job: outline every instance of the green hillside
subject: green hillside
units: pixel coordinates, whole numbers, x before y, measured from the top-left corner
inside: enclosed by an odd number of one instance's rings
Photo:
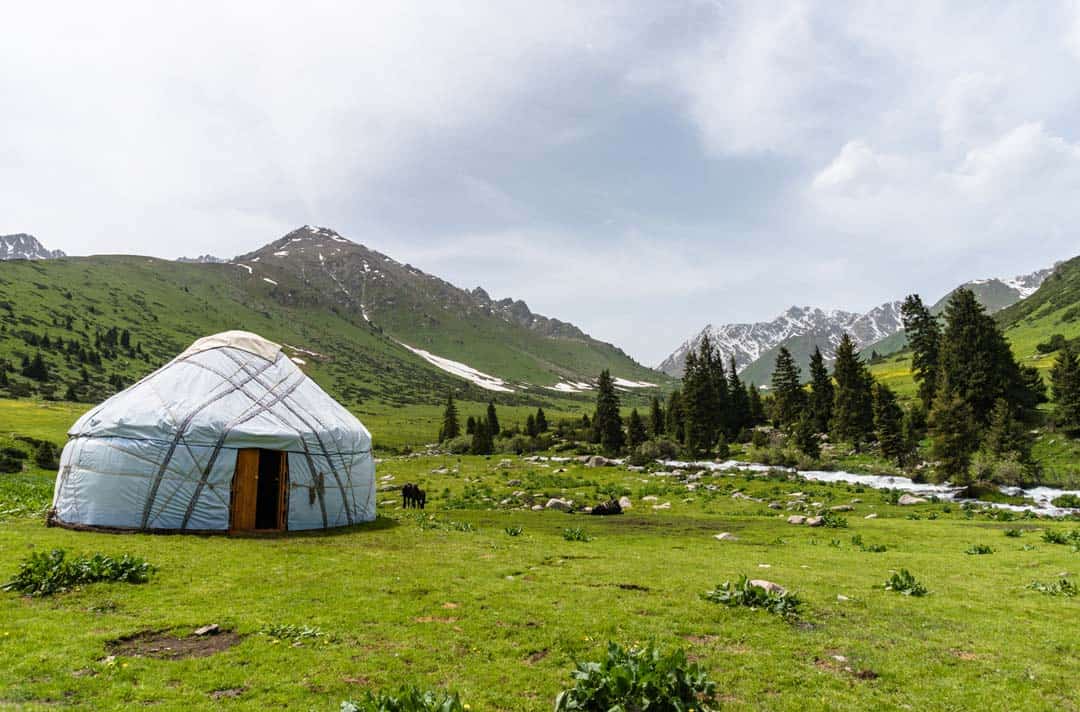
[[[465,416],[493,397],[517,419],[516,408],[543,406],[552,414],[590,411],[593,393],[563,394],[538,386],[515,386],[514,392],[491,392],[437,368],[396,342],[391,332],[322,297],[313,287],[288,289],[285,274],[276,285],[232,264],[190,264],[133,256],[98,256],[40,261],[8,261],[0,264],[0,397],[98,402],[162,365],[200,336],[230,329],[247,329],[279,342],[313,379],[366,421],[393,424],[394,434],[379,442],[414,445],[430,440],[437,430],[439,407],[448,392],[455,392]],[[574,375],[583,381],[607,367],[622,378],[656,377],[613,348],[609,352],[578,341],[561,342],[507,323],[502,335],[489,323],[473,329],[459,317],[439,321],[450,335],[422,340],[416,331],[406,338],[434,352],[433,342],[458,342],[455,357],[508,380],[540,373],[541,363]],[[628,403],[644,403],[650,388],[623,392]],[[39,355],[46,372],[34,374],[33,362]],[[496,369],[505,353],[508,369]],[[605,362],[604,353],[616,354]]]

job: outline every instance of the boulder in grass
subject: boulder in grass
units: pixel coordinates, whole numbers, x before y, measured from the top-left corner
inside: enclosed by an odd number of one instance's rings
[[[876,519],[878,515],[876,514],[878,513],[870,513],[863,518],[866,519]]]
[[[550,498],[544,506],[545,509],[552,509],[564,512],[569,512],[572,508],[572,503],[569,501],[557,498]]]
[[[924,498],[918,497],[905,493],[898,498],[897,504],[904,506],[927,503],[929,501]]]
[[[719,541],[737,541],[738,537],[732,533],[728,532],[724,532],[717,534],[713,537]]]
[[[622,509],[618,501],[614,499],[612,499],[599,504],[591,508],[590,514],[600,516],[618,515],[622,513]]]
[[[631,509],[633,505],[629,497],[623,496],[619,498],[618,502],[620,506],[623,510]]]
[[[787,522],[793,525],[801,525],[805,523],[807,518],[802,515],[793,515],[788,517]]]
[[[823,525],[824,521],[823,517],[819,516],[809,517],[805,522],[806,526],[811,527],[819,527]]]
[[[846,504],[843,504],[830,507],[830,510],[836,512],[849,512],[854,510],[854,506]]]

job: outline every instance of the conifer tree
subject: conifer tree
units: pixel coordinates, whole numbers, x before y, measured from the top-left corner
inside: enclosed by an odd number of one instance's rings
[[[78,394],[73,384],[68,384],[63,398],[64,401],[73,402],[78,402]]]
[[[28,360],[24,359],[26,363],[22,370],[22,375],[28,378],[41,382],[45,382],[49,380],[49,372],[40,352],[36,352],[32,360]]]
[[[593,427],[605,452],[611,455],[616,455],[622,450],[625,440],[620,412],[620,402],[614,386],[614,382],[609,372],[606,368],[601,373],[599,378],[596,411],[593,421]]]
[[[694,455],[701,455],[710,451],[715,442],[717,430],[715,421],[716,411],[716,392],[714,388],[708,355],[697,352],[692,352],[687,355],[682,386],[682,402],[685,421],[685,441],[687,449]],[[702,347],[710,347],[707,335],[702,342]]]
[[[730,448],[726,436],[722,433],[718,436],[715,450],[717,458],[726,459],[730,456]]]
[[[805,393],[801,385],[801,379],[800,370],[786,346],[781,346],[777,354],[775,366],[771,381],[772,393],[774,400],[774,409],[773,417],[781,427],[791,426],[797,423],[805,401]]]
[[[9,380],[7,374],[7,367],[0,367],[0,387],[7,387],[9,384]]]
[[[481,419],[477,421],[471,444],[470,453],[476,455],[488,455],[492,453],[494,447],[492,435],[490,431],[487,419]]]
[[[809,409],[803,409],[795,425],[794,434],[795,445],[802,453],[813,459],[817,459],[820,455],[820,440],[814,424],[814,417]]]
[[[538,430],[535,417],[533,414],[529,414],[526,420],[525,431],[528,436],[532,437],[536,437],[539,431]]]
[[[1020,370],[1008,343],[993,318],[988,315],[970,290],[961,288],[954,291],[948,302],[945,312],[946,326],[942,337],[939,366],[954,391],[970,408],[977,423],[986,424],[994,404],[998,398],[1005,398],[1014,406],[1027,399],[1021,395],[1024,388]]]
[[[862,443],[872,438],[874,430],[872,378],[856,352],[855,346],[849,335],[844,333],[837,348],[833,373],[836,384],[835,397],[831,427],[835,439],[851,442],[856,449],[860,448]]]
[[[734,356],[730,356],[727,380],[727,390],[729,419],[728,440],[735,440],[743,430],[752,426],[752,421],[750,399],[746,388],[739,377]]]
[[[443,419],[439,434],[439,443],[455,438],[460,435],[460,428],[458,420],[458,413],[454,403],[452,393],[448,393],[447,402],[446,406],[444,410]]]
[[[750,423],[751,427],[763,424],[766,420],[765,410],[759,390],[755,384],[752,383],[747,386],[747,393],[749,405],[750,419]]]
[[[487,421],[487,430],[491,437],[497,436],[501,431],[499,422],[496,411],[495,405],[493,401],[489,401],[486,417]]]
[[[535,417],[537,432],[542,433],[547,432],[550,427],[542,407],[538,407]]]
[[[628,419],[627,432],[627,437],[628,445],[632,450],[645,441],[648,437],[644,422],[639,415],[636,408],[631,411]]]
[[[476,419],[472,416],[468,416],[466,423],[466,435],[471,435],[475,434],[476,424]]]
[[[660,438],[666,431],[664,414],[662,406],[658,397],[653,396],[650,405],[649,433],[652,438]]]
[[[1080,359],[1072,348],[1066,347],[1060,351],[1051,372],[1051,380],[1053,400],[1055,407],[1054,417],[1057,424],[1065,432],[1073,434],[1080,432]]]
[[[1031,437],[1025,427],[1014,418],[1013,411],[1005,399],[999,399],[995,404],[990,416],[990,422],[982,444],[983,450],[997,459],[1012,459],[1025,464],[1031,463]]]
[[[828,372],[820,348],[816,347],[811,357],[809,366],[810,370],[810,387],[809,406],[816,432],[825,433],[829,431],[832,418],[835,394],[832,379]]]
[[[937,373],[942,335],[940,324],[924,304],[918,294],[910,294],[904,301],[901,307],[901,316],[905,333],[912,352],[912,367],[913,377],[918,385],[918,394],[925,408],[929,410],[933,401],[934,392],[938,378]]]
[[[676,441],[682,444],[685,440],[685,420],[682,403],[681,390],[676,388],[669,396],[666,414],[666,433]]]
[[[978,447],[978,437],[977,426],[970,406],[954,389],[948,379],[947,372],[943,371],[935,388],[934,400],[928,416],[928,429],[932,440],[931,455],[939,463],[936,473],[940,481],[950,480],[957,485],[967,484],[971,456]]]
[[[880,383],[875,383],[873,391],[873,414],[875,433],[883,456],[895,461],[901,468],[907,461],[910,453],[909,442],[904,433],[904,415],[892,390]]]

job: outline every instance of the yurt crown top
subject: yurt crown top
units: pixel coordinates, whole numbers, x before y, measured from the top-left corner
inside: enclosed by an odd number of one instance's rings
[[[225,347],[235,348],[254,354],[272,362],[276,360],[277,356],[281,349],[280,344],[272,342],[254,333],[240,330],[231,330],[207,336],[199,339],[181,354],[181,357],[200,352]]]

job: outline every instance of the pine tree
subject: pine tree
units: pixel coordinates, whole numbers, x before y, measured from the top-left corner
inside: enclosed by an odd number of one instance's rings
[[[954,389],[948,379],[947,372],[943,371],[935,388],[935,397],[928,416],[928,428],[932,440],[931,456],[939,462],[937,473],[939,480],[950,480],[957,485],[967,484],[971,456],[978,447],[978,435],[976,423],[970,406]]]
[[[470,452],[475,455],[488,455],[492,453],[493,449],[493,439],[487,419],[480,419],[476,424],[471,445]]]
[[[466,434],[471,435],[475,434],[477,420],[472,416],[468,416],[466,423]]]
[[[26,364],[22,370],[22,375],[28,378],[41,382],[45,382],[49,380],[49,374],[48,369],[40,352],[36,352],[32,360],[24,360]]]
[[[997,459],[1014,459],[1021,463],[1027,464],[1031,463],[1031,437],[1023,425],[1015,419],[1011,408],[1005,399],[998,399],[991,413],[989,426],[983,440],[982,449]]]
[[[820,455],[820,440],[814,422],[813,414],[807,409],[803,409],[795,425],[794,438],[796,447],[804,454],[813,459],[817,459]]]
[[[614,386],[614,382],[609,372],[606,368],[600,375],[598,383],[598,391],[596,407],[596,414],[593,421],[593,427],[605,452],[610,455],[616,455],[622,450],[625,440],[620,412],[620,402]]]
[[[810,388],[809,405],[816,432],[825,433],[829,431],[832,418],[835,394],[832,379],[828,372],[820,348],[816,347],[811,357],[809,366],[810,370]]]
[[[124,329],[120,337],[120,345],[126,349],[130,348],[130,332],[126,329]]]
[[[895,461],[901,467],[905,465],[910,453],[909,442],[904,433],[904,413],[898,404],[894,392],[883,384],[876,383],[873,390],[873,416],[875,432],[883,456]]]
[[[726,437],[722,432],[718,437],[715,451],[718,459],[727,459],[730,455],[730,448]]]
[[[766,420],[765,410],[759,390],[755,384],[752,383],[747,386],[747,393],[749,405],[750,419],[751,427],[763,424]]]
[[[682,402],[685,421],[685,441],[687,449],[694,455],[701,455],[709,452],[714,444],[717,431],[716,424],[716,393],[712,380],[708,355],[697,352],[692,352],[687,355],[682,386]],[[702,342],[702,347],[710,347],[707,335]]]
[[[739,377],[734,356],[729,358],[729,367],[727,379],[727,390],[729,419],[728,440],[735,440],[743,430],[753,425],[751,411],[750,398],[744,385]]]
[[[639,415],[636,408],[631,411],[628,419],[627,434],[628,445],[632,450],[645,441],[648,437],[644,422]]]
[[[73,402],[79,402],[78,394],[73,384],[68,384],[63,398],[64,401]]]
[[[954,291],[948,302],[945,312],[946,325],[941,342],[940,366],[955,394],[968,404],[977,423],[986,424],[997,398],[1006,398],[1013,406],[1026,399],[1019,395],[1024,389],[1022,376],[1008,343],[993,318],[988,315],[970,290],[961,288]]]
[[[656,439],[661,437],[666,430],[664,414],[662,406],[658,397],[653,396],[651,400],[650,407],[649,433],[652,438]]]
[[[856,352],[855,346],[849,335],[844,333],[837,348],[833,375],[836,383],[835,396],[831,429],[836,440],[850,441],[856,449],[860,449],[862,443],[872,438],[874,430],[872,378]]]
[[[797,423],[803,408],[805,400],[805,393],[801,385],[801,377],[800,370],[786,346],[781,346],[777,354],[775,366],[771,381],[772,393],[774,400],[774,418],[781,427],[791,426]]]
[[[685,420],[682,403],[681,390],[676,388],[669,396],[666,414],[666,433],[675,440],[680,443],[685,442]]]
[[[444,411],[442,424],[439,434],[439,443],[458,437],[460,433],[460,428],[458,420],[458,413],[454,403],[452,393],[447,396],[447,403]]]
[[[901,316],[906,336],[912,352],[912,367],[913,377],[919,387],[918,392],[920,399],[927,410],[931,407],[938,378],[937,373],[942,336],[940,323],[923,303],[918,294],[913,294],[906,297],[901,307]]]
[[[1056,407],[1054,417],[1058,427],[1068,433],[1080,432],[1080,359],[1072,348],[1066,347],[1060,351],[1051,372],[1051,379],[1053,402]]]
[[[497,436],[501,431],[501,430],[494,403],[493,401],[489,401],[487,408],[487,430],[491,437]]]
[[[547,432],[550,427],[542,407],[539,407],[535,416],[535,420],[538,433],[542,433]]]
[[[9,384],[9,380],[7,374],[7,368],[3,366],[0,370],[0,387],[7,387]]]
[[[525,431],[528,436],[535,438],[539,431],[538,430],[535,417],[533,414],[529,414],[526,420]]]

